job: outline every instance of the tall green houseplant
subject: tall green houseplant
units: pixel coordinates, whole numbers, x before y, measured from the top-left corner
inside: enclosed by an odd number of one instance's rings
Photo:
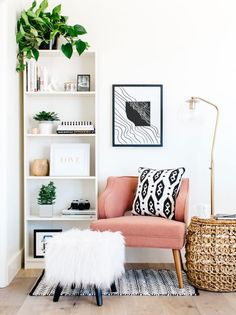
[[[33,58],[37,61],[39,57],[39,50],[41,47],[46,45],[59,36],[63,37],[65,39],[65,43],[60,47],[64,55],[69,59],[73,54],[74,46],[80,56],[89,47],[88,43],[78,37],[87,33],[84,27],[78,24],[72,26],[67,23],[68,17],[61,15],[61,4],[57,6],[50,12],[45,12],[48,7],[48,0],[43,0],[38,7],[36,1],[34,1],[29,9],[22,11],[20,17],[17,22],[17,27],[16,40],[19,50],[17,56],[18,62],[16,70],[19,72],[25,70],[24,57],[29,59]]]

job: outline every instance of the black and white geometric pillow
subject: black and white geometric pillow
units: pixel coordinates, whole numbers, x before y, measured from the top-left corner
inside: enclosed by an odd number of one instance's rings
[[[158,170],[146,168],[140,168],[139,171],[140,172],[136,194],[133,204],[132,213],[134,215],[139,215],[158,216],[170,219],[174,219],[175,215],[175,205],[176,199],[178,195],[182,177],[186,169],[182,167],[182,168],[162,170]]]

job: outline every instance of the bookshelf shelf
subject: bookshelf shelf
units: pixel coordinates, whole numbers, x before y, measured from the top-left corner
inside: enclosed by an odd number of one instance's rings
[[[47,92],[26,92],[25,95],[30,96],[63,96],[95,96],[96,94],[96,92],[95,91],[83,92],[74,92],[56,91],[51,91]]]
[[[89,176],[85,177],[79,176],[26,176],[26,179],[29,180],[95,180],[96,178],[96,176]]]
[[[58,138],[65,137],[94,137],[97,135],[95,134],[26,134],[26,137],[36,138],[43,137],[54,137]]]

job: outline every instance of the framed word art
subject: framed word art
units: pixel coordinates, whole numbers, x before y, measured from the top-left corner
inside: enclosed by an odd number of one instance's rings
[[[90,144],[86,143],[58,143],[56,144],[51,144],[50,153],[50,176],[90,176]]]
[[[118,85],[113,85],[113,146],[162,146],[163,132],[163,116],[162,112],[163,102],[163,86],[154,84],[150,85],[131,85],[122,84]]]

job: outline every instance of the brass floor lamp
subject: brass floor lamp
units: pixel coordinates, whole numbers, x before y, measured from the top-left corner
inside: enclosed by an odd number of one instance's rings
[[[202,98],[198,97],[190,97],[192,98],[186,101],[189,103],[189,109],[194,110],[196,105],[199,101],[201,101],[213,107],[216,111],[216,116],[215,121],[214,130],[211,148],[211,153],[210,168],[209,166],[210,172],[210,194],[211,212],[211,216],[214,216],[215,214],[214,199],[214,149],[215,145],[216,133],[218,125],[219,115],[219,111],[218,107],[214,104]]]

